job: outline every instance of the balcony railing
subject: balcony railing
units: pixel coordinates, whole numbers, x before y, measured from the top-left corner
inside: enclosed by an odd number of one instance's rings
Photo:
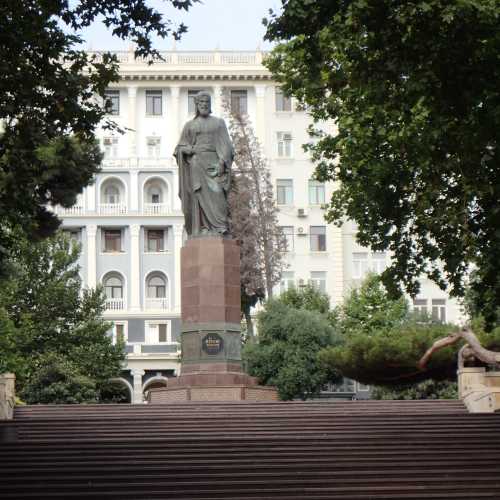
[[[259,51],[160,51],[163,60],[154,60],[155,67],[160,66],[182,65],[186,66],[227,65],[249,65],[253,66],[260,65],[265,54]],[[150,58],[135,58],[133,50],[130,51],[116,51],[112,52],[121,64],[147,64]],[[96,62],[102,62],[103,51],[88,52],[96,58]]]
[[[114,298],[110,299],[106,299],[105,304],[105,309],[107,310],[116,311],[120,311],[125,309],[125,303],[123,298]]]
[[[70,208],[66,208],[59,206],[55,207],[55,211],[58,215],[67,216],[78,216],[83,215],[84,211],[84,207],[75,205],[76,206],[68,207]]]
[[[169,157],[130,157],[126,158],[107,158],[102,161],[102,167],[110,169],[125,169],[148,168],[155,168],[168,169],[177,168],[174,159]]]
[[[99,213],[102,215],[123,215],[127,214],[127,205],[123,204],[100,204],[99,207]]]
[[[149,310],[167,310],[168,308],[168,300],[165,298],[147,298],[146,301],[146,309]]]
[[[169,205],[164,203],[145,203],[143,206],[143,213],[146,215],[167,215],[171,213],[171,210]]]

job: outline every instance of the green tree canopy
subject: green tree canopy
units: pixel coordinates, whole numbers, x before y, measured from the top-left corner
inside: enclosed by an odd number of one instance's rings
[[[327,216],[329,221],[341,224],[345,217],[357,221],[359,242],[377,251],[389,250],[393,256],[392,264],[384,273],[384,281],[394,295],[399,282],[411,293],[418,291],[418,277],[425,273],[442,287],[449,282],[453,295],[462,296],[469,265],[477,268],[477,278],[472,284],[487,322],[494,322],[500,301],[500,182],[499,155],[500,133],[500,64],[500,3],[495,0],[282,0],[283,12],[269,16],[266,38],[279,43],[266,62],[268,67],[287,93],[300,99],[316,122],[333,121],[333,125],[313,133],[313,142],[308,148],[317,166],[316,177],[322,181],[338,181]]]
[[[243,349],[243,358],[247,366],[248,373],[257,377],[262,384],[276,386],[281,399],[286,400],[297,398],[306,399],[317,395],[323,386],[328,382],[337,380],[338,375],[334,369],[318,363],[317,357],[320,350],[336,342],[336,336],[328,320],[327,315],[317,310],[309,310],[305,307],[293,307],[288,299],[293,295],[293,302],[297,303],[296,296],[302,292],[289,291],[278,298],[268,300],[263,311],[258,314],[258,342],[248,342]],[[298,300],[302,305],[311,303],[311,298],[314,292],[317,296],[314,302],[323,306],[324,299],[319,292],[308,289],[304,294],[303,300]]]
[[[12,371],[16,373],[18,391],[21,397],[28,396],[29,401],[36,402],[33,395],[40,394],[40,387],[48,380],[56,380],[60,384],[82,383],[83,393],[87,395],[93,386],[95,392],[90,400],[98,399],[100,386],[111,378],[119,376],[125,357],[123,345],[113,345],[108,335],[110,324],[102,319],[104,296],[102,290],[80,290],[82,285],[77,262],[80,248],[61,232],[38,243],[27,241],[19,231],[16,246],[10,255],[11,278],[4,281],[0,293],[0,327],[6,327],[0,334],[0,345],[2,352],[0,367],[4,371]],[[58,400],[65,390],[60,388],[44,392],[44,402],[50,393]],[[54,370],[49,370],[47,365],[54,363]]]
[[[116,57],[106,53],[102,56],[90,55],[78,47],[82,40],[82,31],[96,21],[102,21],[116,36],[136,43],[136,56],[154,56],[158,53],[152,47],[151,37],[180,36],[187,28],[183,25],[176,26],[148,4],[147,0],[81,0],[71,1],[25,0],[5,0],[0,3],[0,166],[0,272],[5,270],[5,256],[15,243],[12,232],[17,225],[30,238],[40,238],[53,233],[60,224],[55,214],[47,209],[47,205],[72,206],[81,190],[90,183],[100,164],[101,154],[94,137],[94,129],[105,118],[105,107],[94,98],[102,95],[109,83],[118,80],[118,62]],[[199,0],[165,0],[176,9],[186,9]],[[113,127],[109,121],[106,126]]]
[[[438,323],[430,317],[415,314],[409,310],[407,302],[404,298],[395,299],[391,298],[379,275],[369,275],[358,289],[353,289],[343,303],[335,309],[335,329],[341,338],[338,345],[326,348],[319,353],[319,362],[327,368],[336,369],[344,376],[370,385],[377,384],[397,387],[417,383],[428,379],[441,380],[455,380],[457,367],[457,353],[460,346],[451,346],[437,352],[431,359],[425,371],[419,368],[418,363],[429,347],[437,340],[457,330],[457,326]],[[498,346],[500,328],[486,334],[480,321],[474,321],[474,328],[483,343],[490,348]]]

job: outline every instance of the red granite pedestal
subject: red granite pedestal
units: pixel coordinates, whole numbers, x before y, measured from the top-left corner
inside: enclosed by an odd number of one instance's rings
[[[256,379],[243,372],[241,360],[240,299],[240,249],[235,240],[212,237],[189,239],[181,251],[181,284],[182,322],[181,343],[182,355],[180,376],[169,380],[167,388],[151,389],[149,397],[150,403],[164,403],[189,400],[198,401],[277,400],[277,393],[274,388],[259,386]]]

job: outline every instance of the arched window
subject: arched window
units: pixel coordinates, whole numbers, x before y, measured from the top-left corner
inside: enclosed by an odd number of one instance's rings
[[[168,185],[164,178],[155,177],[147,180],[143,188],[143,208],[146,215],[167,215],[170,209]]]
[[[166,281],[164,277],[159,274],[154,274],[149,277],[147,281],[147,298],[152,299],[162,299],[166,297]]]
[[[104,202],[108,204],[116,204],[120,203],[120,192],[117,186],[113,184],[107,184],[104,190]]]
[[[122,280],[120,276],[115,274],[112,274],[105,278],[104,282],[105,294],[108,299],[123,299],[123,284]]]

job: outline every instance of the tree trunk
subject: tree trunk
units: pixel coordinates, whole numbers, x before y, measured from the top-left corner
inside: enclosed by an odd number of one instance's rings
[[[468,354],[471,354],[481,361],[487,364],[500,364],[500,353],[495,352],[484,348],[480,343],[476,335],[468,328],[463,328],[461,331],[453,333],[446,337],[438,340],[431,346],[418,362],[418,369],[425,370],[428,363],[433,354],[443,348],[454,344],[463,338],[467,342]]]

